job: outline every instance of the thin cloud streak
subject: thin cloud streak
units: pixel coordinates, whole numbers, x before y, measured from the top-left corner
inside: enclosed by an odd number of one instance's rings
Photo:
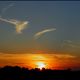
[[[46,29],[39,32],[34,35],[34,38],[37,39],[39,38],[37,37],[39,37],[45,33],[48,32],[55,31],[56,29],[57,28],[53,28],[49,29]]]
[[[2,9],[1,14],[2,15],[10,8],[15,5],[13,4],[15,3],[12,3]]]
[[[22,34],[22,30],[26,28],[26,27],[29,22],[27,21],[20,21],[12,19],[10,20],[4,19],[0,17],[0,20],[5,22],[10,23],[14,25],[15,25],[16,31],[16,32],[20,34],[21,32]]]
[[[70,40],[66,40],[65,39],[64,44],[69,46],[73,48],[80,48],[80,45],[77,44]]]
[[[56,56],[54,57],[61,58],[76,58],[76,56],[68,54],[58,54],[53,56]]]

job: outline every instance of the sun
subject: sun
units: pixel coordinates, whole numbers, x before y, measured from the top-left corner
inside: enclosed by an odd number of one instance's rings
[[[37,68],[41,69],[46,67],[45,63],[43,62],[36,62]]]

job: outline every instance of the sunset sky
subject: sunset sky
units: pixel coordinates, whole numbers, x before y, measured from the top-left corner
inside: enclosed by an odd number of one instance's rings
[[[0,66],[10,65],[14,66],[15,65],[26,66],[24,67],[32,68],[39,67],[38,63],[39,64],[40,63],[45,65],[45,68],[58,69],[66,68],[70,67],[76,69],[80,68],[80,2],[76,1],[0,1]]]

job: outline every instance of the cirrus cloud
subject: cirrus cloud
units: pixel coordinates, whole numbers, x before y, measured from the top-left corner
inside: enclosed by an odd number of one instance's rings
[[[46,29],[36,33],[34,36],[35,39],[37,39],[42,35],[45,33],[49,32],[54,31],[57,29],[55,28],[49,28],[51,29]]]

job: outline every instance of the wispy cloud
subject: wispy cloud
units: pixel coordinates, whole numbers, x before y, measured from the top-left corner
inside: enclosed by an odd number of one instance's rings
[[[68,54],[54,54],[54,57],[59,58],[76,58],[76,56]]]
[[[10,8],[15,5],[13,4],[15,3],[12,3],[2,9],[1,14],[1,16]]]
[[[22,34],[22,30],[23,30],[28,26],[26,25],[30,22],[26,21],[20,21],[12,19],[13,20],[2,19],[4,18],[0,17],[0,20],[5,22],[10,23],[14,25],[15,25],[16,31],[16,32],[20,34],[21,32]]]
[[[57,28],[52,28],[50,29],[46,29],[39,32],[34,35],[34,38],[37,39],[42,35],[47,32],[55,31],[56,29]]]
[[[68,43],[72,43],[72,41],[70,40],[64,40],[64,42]]]
[[[80,44],[74,43],[73,41],[69,40],[64,40],[62,45],[64,48],[64,45],[72,48],[78,48],[76,49],[80,48]]]

